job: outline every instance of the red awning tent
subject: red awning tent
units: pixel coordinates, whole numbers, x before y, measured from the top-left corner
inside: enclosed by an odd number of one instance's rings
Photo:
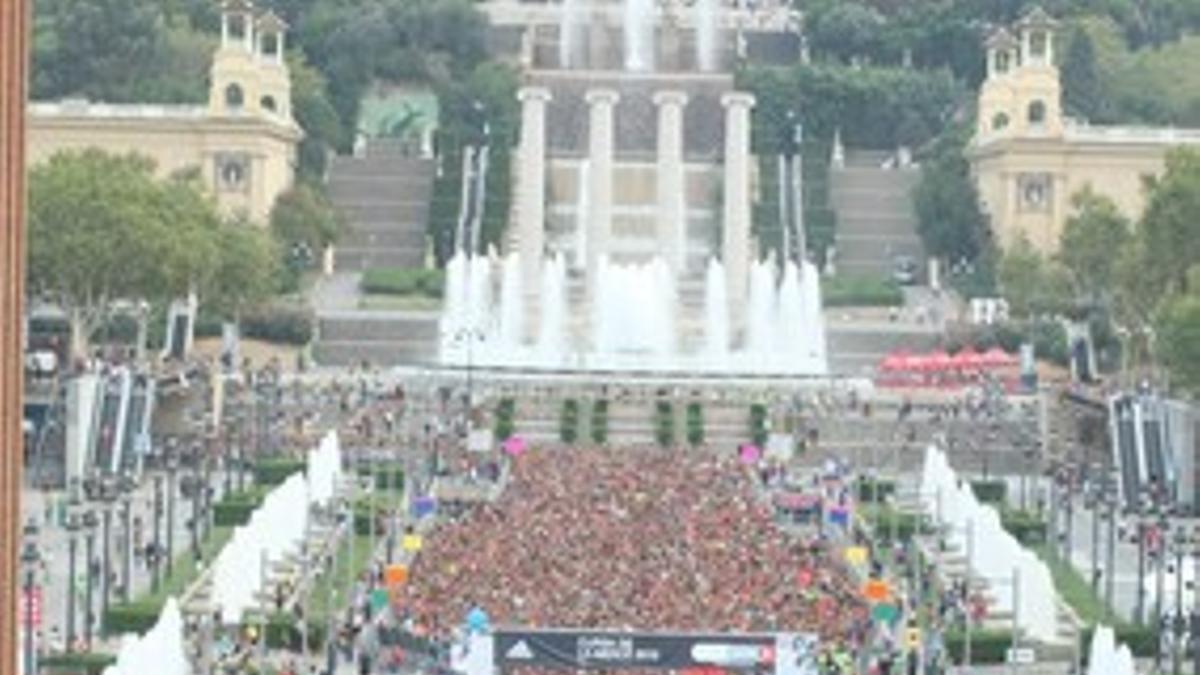
[[[969,347],[952,356],[943,350],[938,350],[926,355],[915,355],[902,350],[889,353],[878,365],[878,371],[894,373],[927,373],[1002,367],[1017,363],[1017,358],[997,347],[981,354]]]

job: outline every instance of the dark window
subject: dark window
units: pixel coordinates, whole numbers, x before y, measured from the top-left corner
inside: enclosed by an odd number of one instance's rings
[[[1003,113],[997,113],[992,119],[992,130],[1000,130],[1006,128],[1009,123],[1009,118],[1007,114]]]
[[[1039,100],[1031,103],[1028,109],[1028,122],[1032,125],[1041,125],[1045,123],[1046,119],[1046,108],[1045,103]]]
[[[263,109],[271,112],[275,112],[277,108],[276,107],[275,99],[271,96],[263,96],[260,103]]]
[[[244,104],[244,94],[242,88],[237,84],[229,84],[225,90],[225,101],[227,109],[232,110],[240,109]]]

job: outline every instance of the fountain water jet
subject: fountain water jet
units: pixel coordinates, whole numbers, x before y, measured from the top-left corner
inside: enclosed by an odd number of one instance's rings
[[[646,72],[654,69],[654,0],[625,0],[624,11],[625,61],[625,69],[632,72]]]

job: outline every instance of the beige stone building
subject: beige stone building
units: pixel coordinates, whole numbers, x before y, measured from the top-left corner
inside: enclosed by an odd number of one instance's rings
[[[1144,205],[1144,179],[1161,173],[1168,149],[1185,144],[1200,145],[1200,130],[1122,126],[1097,126],[1063,116],[1059,72],[1054,60],[1054,20],[1036,7],[1009,31],[1002,28],[992,34],[987,43],[987,74],[979,94],[976,132],[968,153],[985,211],[989,214],[997,242],[1005,248],[1024,235],[1040,250],[1049,254],[1057,250],[1064,223],[1072,214],[1071,197],[1088,187],[1112,199],[1124,214],[1131,218],[1139,217]]]
[[[276,197],[293,185],[296,165],[296,149],[302,133],[292,117],[290,79],[284,56],[286,24],[270,11],[257,15],[249,1],[231,0],[223,6],[221,42],[212,59],[208,105],[171,105],[107,104],[76,100],[31,103],[28,121],[28,162],[39,163],[61,150],[93,147],[116,153],[136,153],[153,158],[161,175],[197,169],[225,213],[245,212],[257,222],[266,222]]]

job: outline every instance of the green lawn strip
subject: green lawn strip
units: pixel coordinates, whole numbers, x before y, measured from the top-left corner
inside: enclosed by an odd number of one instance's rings
[[[328,570],[323,571],[314,582],[309,600],[309,615],[315,621],[326,621],[329,608],[330,583],[333,583],[333,607],[340,609],[348,604],[348,590],[361,573],[366,569],[369,563],[371,540],[369,536],[358,535],[354,539],[353,548],[354,576],[348,580],[346,570],[347,558],[345,541],[340,540],[335,565],[336,577],[332,581]],[[376,542],[383,541],[380,537]]]
[[[210,564],[232,535],[233,527],[214,527],[200,546],[202,565],[196,565],[190,546],[185,546],[180,554],[176,556],[170,573],[164,576],[157,592],[148,590],[128,603],[115,604],[109,610],[104,623],[107,634],[121,634],[129,632],[144,632],[154,625],[167,598],[172,597],[180,598],[183,594],[198,577],[206,564]]]
[[[1071,607],[1085,625],[1093,625],[1099,623],[1110,623],[1107,610],[1103,602],[1093,591],[1089,583],[1069,562],[1054,554],[1049,545],[1045,544],[1032,547],[1038,556],[1045,562],[1051,573],[1054,585],[1062,599]]]

